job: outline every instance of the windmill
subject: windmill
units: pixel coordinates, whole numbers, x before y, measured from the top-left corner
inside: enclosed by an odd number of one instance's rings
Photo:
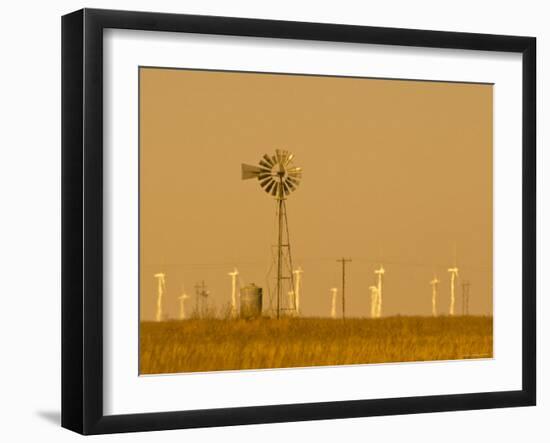
[[[371,305],[371,318],[375,318],[377,317],[378,297],[378,287],[376,286],[370,286],[369,288],[371,292],[370,291]]]
[[[231,305],[231,316],[236,318],[237,314],[237,310],[236,289],[237,277],[239,274],[238,270],[235,267],[233,271],[228,273],[228,274],[231,278],[232,282]]]
[[[385,271],[382,265],[379,266],[381,267],[373,272],[378,276],[377,291],[377,300],[376,317],[379,318],[381,317],[382,309],[382,297],[383,291],[382,293],[383,276],[385,273]]]
[[[294,283],[295,281],[295,287],[293,293],[294,291],[295,297],[294,301],[295,303],[295,311],[296,315],[300,316],[300,306],[301,274],[304,272],[300,266],[299,268],[293,271],[295,278]]]
[[[189,297],[185,292],[184,290],[183,293],[178,298],[178,299],[180,303],[180,320],[184,320],[186,318],[185,309],[185,299],[186,301]]]
[[[336,307],[337,295],[338,289],[336,288],[331,288],[332,297],[331,312],[331,318],[336,318]]]
[[[430,282],[431,287],[432,285],[432,316],[435,317],[437,316],[437,301],[438,287],[440,282],[436,275],[434,275],[434,277]]]
[[[156,317],[156,321],[158,322],[162,321],[162,302],[163,296],[166,290],[166,284],[165,279],[166,275],[163,273],[158,273],[153,275],[157,280],[157,302]]]
[[[295,191],[300,182],[302,175],[302,169],[293,165],[294,155],[284,150],[276,150],[275,155],[270,156],[266,154],[260,159],[259,166],[242,164],[242,180],[257,178],[261,188],[267,193],[275,197],[277,206],[278,239],[277,246],[277,277],[276,284],[277,318],[279,318],[282,308],[283,285],[290,280],[290,290],[294,290],[290,244],[286,208],[286,199],[289,194]],[[286,309],[294,310],[296,306],[290,306]],[[285,267],[285,254],[287,263]]]

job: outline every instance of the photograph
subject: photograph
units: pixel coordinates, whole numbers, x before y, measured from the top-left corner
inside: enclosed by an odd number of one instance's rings
[[[139,65],[139,375],[421,362],[493,359],[493,83],[484,83],[336,76],[298,73],[229,71]]]

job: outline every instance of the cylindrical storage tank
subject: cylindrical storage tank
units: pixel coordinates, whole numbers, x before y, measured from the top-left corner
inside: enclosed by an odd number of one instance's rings
[[[240,314],[241,318],[248,319],[253,318],[260,317],[262,313],[262,288],[257,286],[253,283],[248,285],[241,288],[240,293]]]

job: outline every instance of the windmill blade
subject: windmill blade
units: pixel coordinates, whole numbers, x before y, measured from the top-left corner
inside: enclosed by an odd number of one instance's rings
[[[241,166],[242,172],[242,179],[244,180],[249,179],[256,178],[261,171],[261,167],[246,164],[242,164]]]
[[[272,177],[272,176],[271,172],[260,172],[258,176],[258,179],[261,181],[267,178]]]
[[[289,152],[286,158],[286,161],[285,166],[289,165],[292,161],[294,157],[294,154],[290,153]]]
[[[271,170],[272,166],[268,162],[263,159],[262,158],[259,162],[260,166],[266,169],[267,170]]]
[[[277,196],[279,192],[279,188],[280,186],[279,182],[275,182],[274,181],[275,185],[272,190],[271,194],[274,196]]]
[[[270,193],[273,187],[276,183],[274,180],[270,180],[270,181],[266,188],[265,189],[266,192],[269,193]]]
[[[296,188],[295,184],[287,177],[285,180],[285,185],[289,188],[289,192],[291,192],[295,190]]]
[[[300,183],[300,180],[299,180],[296,178],[288,176],[287,178],[288,182],[293,184],[296,188]]]
[[[284,194],[286,195],[290,194],[290,191],[288,186],[286,182],[283,181],[282,183],[283,189]]]
[[[288,169],[288,175],[292,177],[301,178],[302,176],[302,168],[298,167],[295,167]]]
[[[263,161],[266,165],[263,166],[266,166],[268,168],[272,168],[274,164],[271,157],[269,155],[265,154],[264,154],[262,158],[263,159],[259,161],[261,165]]]
[[[279,155],[280,163],[284,166],[286,166],[288,162],[289,151],[285,150],[281,150],[283,151],[279,151]]]
[[[272,177],[270,176],[264,179],[260,182],[261,187],[265,188],[267,185],[269,183],[274,181]]]

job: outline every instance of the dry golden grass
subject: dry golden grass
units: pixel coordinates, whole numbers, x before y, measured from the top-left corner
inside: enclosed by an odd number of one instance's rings
[[[140,353],[140,374],[149,374],[246,369],[295,367],[457,359],[493,357],[493,327],[492,317],[467,316],[463,317],[391,317],[379,319],[351,319],[299,318],[243,320],[197,319],[157,323],[141,322]]]

